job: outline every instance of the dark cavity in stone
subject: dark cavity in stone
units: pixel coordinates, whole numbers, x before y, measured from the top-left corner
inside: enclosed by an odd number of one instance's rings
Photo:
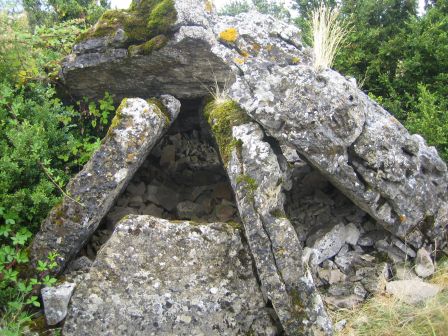
[[[213,139],[202,115],[203,99],[181,100],[181,111],[178,117],[166,134],[152,150],[125,190],[120,196],[80,254],[94,259],[98,250],[109,238],[119,220],[128,214],[149,215],[171,220],[189,220],[200,223],[225,222],[230,222],[234,225],[241,223],[231,187],[226,174],[214,145]]]

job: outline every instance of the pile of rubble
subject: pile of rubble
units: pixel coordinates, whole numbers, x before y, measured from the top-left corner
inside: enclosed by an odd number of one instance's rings
[[[383,292],[389,279],[403,280],[415,279],[419,277],[426,278],[434,273],[435,268],[430,256],[430,252],[423,248],[417,249],[396,237],[379,225],[367,214],[351,202],[320,173],[304,162],[295,162],[295,168],[292,174],[293,186],[287,194],[286,212],[293,225],[302,244],[315,252],[312,263],[316,285],[323,294],[324,299],[328,305],[338,308],[351,308],[362,302],[372,295]],[[410,270],[415,257],[415,270]]]

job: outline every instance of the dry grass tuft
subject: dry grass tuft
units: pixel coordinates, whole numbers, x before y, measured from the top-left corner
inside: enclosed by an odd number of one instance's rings
[[[433,298],[425,302],[418,305],[410,305],[398,300],[392,296],[384,294],[375,296],[369,300],[363,305],[352,310],[341,310],[332,313],[332,317],[335,322],[345,319],[347,323],[346,327],[336,335],[343,336],[424,336],[428,335],[433,336],[444,336],[448,335],[448,259],[439,264],[438,270],[429,281],[444,287],[443,291]]]
[[[349,32],[349,24],[339,18],[339,7],[331,8],[322,3],[311,13],[313,38],[314,64],[315,71],[319,71],[331,67],[338,49]]]
[[[212,87],[207,88],[208,91],[212,97],[215,105],[220,105],[230,100],[228,93],[228,81],[226,80],[222,87],[219,84],[215,76],[214,81],[214,86]]]

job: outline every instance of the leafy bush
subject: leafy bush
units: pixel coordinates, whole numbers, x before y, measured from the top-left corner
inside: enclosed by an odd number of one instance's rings
[[[438,146],[440,155],[448,162],[448,114],[446,113],[448,106],[447,104],[443,104],[443,100],[438,100],[437,95],[430,92],[425,85],[418,85],[419,93],[417,101],[413,110],[409,114],[405,125],[411,132],[421,134],[426,139],[429,144]]]
[[[272,15],[280,19],[287,21],[290,19],[290,13],[283,5],[276,1],[268,0],[253,0],[249,2],[245,0],[233,0],[226,4],[219,12],[220,15],[224,15],[235,16],[241,13],[247,12],[252,9],[254,9],[261,13]]]
[[[76,37],[88,27],[84,18],[56,23],[48,27],[36,27],[34,33],[30,31],[26,16],[15,16],[0,12],[0,218],[0,328],[5,335],[19,335],[32,317],[30,307],[39,307],[37,290],[40,285],[52,285],[57,281],[49,275],[49,270],[57,266],[57,256],[51,253],[46,260],[39,261],[35,271],[28,270],[29,257],[27,248],[34,234],[52,206],[59,201],[65,185],[71,176],[80,170],[100,143],[100,139],[111,119],[111,113],[114,109],[112,97],[106,93],[104,99],[94,102],[84,99],[67,106],[57,94],[55,87],[60,59],[71,50]]]

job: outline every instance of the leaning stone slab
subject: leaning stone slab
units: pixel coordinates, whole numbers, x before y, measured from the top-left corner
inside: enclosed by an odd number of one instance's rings
[[[61,203],[54,207],[42,225],[32,244],[31,255],[34,261],[47,258],[49,252],[57,252],[59,256],[59,266],[54,272],[58,273],[64,268],[68,261],[76,255],[98,226],[101,220],[110,209],[115,200],[126,186],[130,179],[149,153],[151,149],[177,115],[180,109],[180,103],[172,96],[162,96],[160,100],[166,107],[164,111],[155,103],[136,98],[123,100],[115,115],[110,128],[100,147],[82,170],[71,180],[66,189],[68,196],[64,197]]]
[[[294,228],[285,215],[283,189],[286,179],[276,155],[270,144],[264,140],[264,133],[256,123],[249,122],[233,101],[220,104],[210,103],[206,108],[205,113],[218,143],[221,156],[226,166],[249,244],[266,299],[271,302],[287,335],[332,335],[331,323],[311,276],[302,260],[302,249]]]
[[[266,307],[253,270],[251,257],[247,248],[242,241],[239,231],[223,223],[200,225],[188,222],[174,222],[149,216],[130,215],[119,222],[111,238],[102,248],[85,280],[79,284],[72,298],[63,331],[64,335],[257,335],[276,335],[278,331],[273,323]]]

